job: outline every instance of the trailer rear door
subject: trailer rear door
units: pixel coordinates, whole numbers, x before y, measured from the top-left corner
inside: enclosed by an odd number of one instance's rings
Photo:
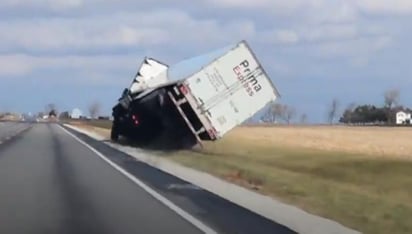
[[[217,138],[219,138],[232,129],[254,115],[268,104],[278,98],[279,94],[270,79],[245,41],[242,41],[222,56],[218,58],[198,72],[189,77],[185,82],[187,88],[196,101],[197,105],[195,108],[197,113],[205,116],[215,132]]]

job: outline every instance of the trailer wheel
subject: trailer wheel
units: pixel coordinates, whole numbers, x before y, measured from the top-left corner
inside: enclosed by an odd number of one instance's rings
[[[119,137],[119,133],[117,124],[115,123],[112,124],[111,135],[111,140],[114,141],[118,141]]]

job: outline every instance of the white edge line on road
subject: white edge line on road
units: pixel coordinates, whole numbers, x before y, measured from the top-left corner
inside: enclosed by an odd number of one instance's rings
[[[213,234],[217,232],[200,221],[176,205],[166,198],[161,195],[138,179],[116,164],[114,163],[101,153],[92,147],[64,128],[62,126],[58,125],[60,128],[80,143],[87,147],[87,148],[93,152],[106,162],[117,170],[129,179],[139,186],[156,199],[190,223],[203,232]]]

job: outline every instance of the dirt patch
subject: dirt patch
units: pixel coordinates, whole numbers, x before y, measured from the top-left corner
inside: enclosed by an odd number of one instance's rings
[[[81,123],[75,122],[73,123],[69,123],[72,125],[89,131],[99,135],[103,137],[105,141],[106,140],[110,140],[110,134],[111,130],[106,128],[97,127],[85,124],[86,123]]]

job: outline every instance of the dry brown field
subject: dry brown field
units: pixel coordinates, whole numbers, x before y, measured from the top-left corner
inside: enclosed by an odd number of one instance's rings
[[[254,127],[238,127],[228,134],[227,138],[240,139],[246,141],[252,141],[257,145],[263,146],[274,145],[290,147],[298,147],[322,150],[364,154],[379,157],[401,158],[406,159],[412,159],[412,128],[404,127],[360,127],[338,126],[276,126],[272,127],[268,126],[260,127],[252,126]]]

